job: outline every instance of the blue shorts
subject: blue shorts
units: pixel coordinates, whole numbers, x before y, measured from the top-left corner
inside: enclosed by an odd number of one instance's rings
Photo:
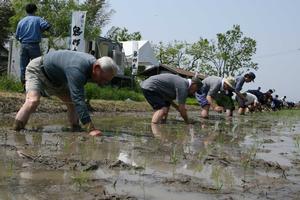
[[[147,101],[152,107],[154,110],[158,110],[164,107],[170,107],[171,103],[171,102],[164,100],[164,99],[162,95],[154,91],[153,91],[142,89],[144,95]]]

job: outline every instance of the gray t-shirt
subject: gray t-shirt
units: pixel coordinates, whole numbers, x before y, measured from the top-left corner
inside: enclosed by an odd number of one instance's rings
[[[189,84],[188,80],[177,75],[172,74],[168,73],[164,73],[166,74],[161,74],[149,77],[149,78],[142,82],[141,87],[146,90],[153,91],[154,91],[162,95],[166,101],[171,101],[176,99],[177,103],[180,104],[185,104],[186,99],[188,95]]]
[[[44,56],[43,64],[45,71],[51,82],[59,86],[63,85],[67,85],[69,89],[72,101],[75,105],[76,111],[82,123],[85,124],[91,121],[90,117],[85,100],[84,86],[91,77],[93,62],[95,64],[96,58],[89,54],[85,53],[67,50],[59,50],[50,52]]]
[[[201,93],[204,94],[206,94],[206,96],[215,96],[218,92],[222,90],[222,79],[221,77],[213,76],[209,76],[202,81],[203,85],[201,89]]]

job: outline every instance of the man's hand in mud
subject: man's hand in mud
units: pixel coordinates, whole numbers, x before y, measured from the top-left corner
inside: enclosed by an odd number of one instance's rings
[[[95,129],[89,132],[90,137],[91,136],[102,136],[102,132],[99,130]]]
[[[215,111],[219,113],[223,112],[224,108],[220,106],[216,106],[214,109]]]

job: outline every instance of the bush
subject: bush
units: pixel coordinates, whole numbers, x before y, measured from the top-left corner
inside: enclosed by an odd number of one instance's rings
[[[125,100],[129,98],[130,99],[134,101],[143,101],[145,100],[143,94],[127,88],[115,88],[110,86],[102,87],[97,86],[96,84],[89,83],[85,85],[86,98],[89,99],[95,99],[114,100]]]
[[[0,90],[3,91],[8,91],[19,92],[23,90],[23,86],[22,86],[21,82],[14,77],[12,76],[11,76],[4,75],[0,76]]]

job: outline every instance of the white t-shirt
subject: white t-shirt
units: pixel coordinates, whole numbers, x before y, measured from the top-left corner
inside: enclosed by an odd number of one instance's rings
[[[246,95],[245,99],[246,97],[245,105],[247,106],[253,103],[257,103],[258,101],[257,97],[256,96],[252,94],[247,92]]]

